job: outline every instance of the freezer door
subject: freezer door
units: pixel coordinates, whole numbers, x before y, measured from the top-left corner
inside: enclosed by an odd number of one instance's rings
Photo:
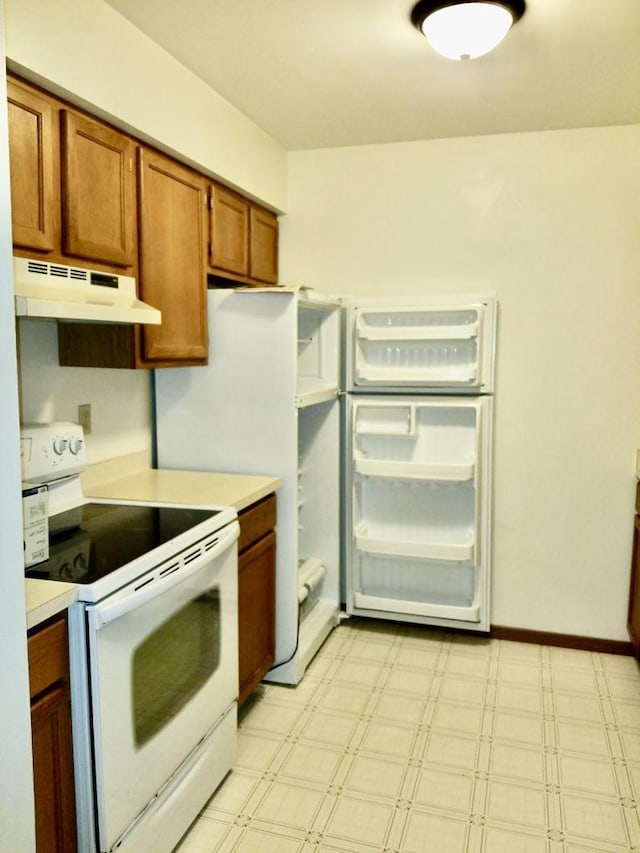
[[[347,575],[347,609],[350,613],[488,631],[489,619],[491,445],[491,397],[460,398],[446,397],[380,397],[351,395],[348,422],[351,455],[346,478],[347,526],[345,556]]]
[[[464,394],[491,393],[493,389],[496,301],[494,297],[479,297],[473,302],[452,302],[448,304],[398,305],[369,301],[351,304],[348,311],[349,361],[349,385],[352,391],[412,391]]]

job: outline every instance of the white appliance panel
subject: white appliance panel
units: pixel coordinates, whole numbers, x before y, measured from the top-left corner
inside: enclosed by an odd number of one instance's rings
[[[276,662],[266,680],[297,684],[311,658],[339,618],[339,399],[340,314],[338,301],[305,290],[243,290],[211,289],[208,294],[210,342],[209,366],[158,371],[155,376],[158,467],[279,476],[283,483],[277,494],[276,645]],[[307,561],[317,560],[324,570],[310,562],[300,578],[298,574]]]
[[[210,341],[209,366],[158,371],[155,376],[157,457],[159,468],[259,474],[282,477],[283,483],[277,494],[277,562],[298,564],[293,544],[298,539],[294,512],[297,502],[297,479],[282,476],[297,469],[297,437],[295,411],[296,385],[296,338],[289,333],[295,322],[295,301],[290,298],[279,299],[268,293],[242,293],[226,290],[211,290],[208,294],[208,314]],[[286,617],[292,608],[297,611],[296,578],[289,573],[278,570],[276,581],[276,661],[285,660],[296,652],[297,622]]]

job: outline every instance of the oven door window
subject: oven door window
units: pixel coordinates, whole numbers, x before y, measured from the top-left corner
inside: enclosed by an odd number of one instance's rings
[[[219,588],[215,588],[200,595],[181,608],[152,632],[134,651],[132,661],[132,717],[136,747],[144,745],[177,715],[212,677],[220,665],[221,628]]]

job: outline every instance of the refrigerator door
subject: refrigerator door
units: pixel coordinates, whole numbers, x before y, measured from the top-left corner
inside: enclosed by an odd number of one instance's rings
[[[347,609],[348,613],[486,631],[489,627],[491,429],[492,397],[381,397],[351,395],[348,418],[351,458],[346,475],[347,529],[345,539],[345,563],[347,571]]]
[[[339,449],[340,431],[339,402],[340,304],[336,298],[295,290],[250,288],[241,290],[211,289],[208,294],[210,342],[209,366],[156,371],[155,388],[158,467],[278,476],[283,482],[277,493],[276,610],[276,662],[266,679],[295,685],[339,617]]]
[[[416,304],[388,303],[376,299],[350,303],[347,328],[353,332],[349,334],[348,385],[351,391],[374,392],[403,392],[474,394],[492,393],[493,388],[496,299],[492,296],[448,297],[447,301],[432,301]]]

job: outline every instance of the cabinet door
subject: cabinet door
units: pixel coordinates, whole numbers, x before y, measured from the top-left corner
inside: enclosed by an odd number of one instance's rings
[[[209,264],[215,270],[222,270],[245,276],[249,273],[249,201],[234,193],[216,185],[212,185],[210,201],[210,251]]]
[[[636,515],[634,521],[633,545],[631,571],[628,617],[628,631],[636,658],[640,661],[640,517]]]
[[[58,684],[34,702],[31,709],[34,776],[34,789],[36,832],[36,848],[39,853],[73,853],[76,849],[75,808],[73,781],[73,770],[70,703],[67,684]]]
[[[56,240],[56,220],[55,211],[59,211],[55,151],[55,126],[57,111],[52,101],[8,79],[8,114],[13,242],[15,246],[45,252],[54,251]]]
[[[37,853],[73,853],[76,849],[75,810],[69,681],[67,624],[65,616],[54,618],[30,634],[27,645],[28,651],[31,709],[36,835]]]
[[[139,254],[140,270],[139,285],[142,299],[162,311],[161,326],[145,327],[142,331],[143,348],[142,357],[148,361],[170,361],[196,363],[206,363],[208,346],[207,335],[204,216],[206,205],[206,184],[204,178],[173,160],[152,150],[139,148]]]
[[[249,273],[250,277],[259,281],[276,285],[278,277],[278,221],[276,216],[272,213],[263,209],[252,206],[250,213],[250,266]]]
[[[133,141],[103,124],[64,110],[61,114],[62,146],[62,216],[63,254],[126,267],[133,265],[135,257],[135,175],[134,166],[135,146]]]
[[[275,576],[276,542],[275,533],[271,532],[239,555],[238,563],[238,623],[239,645],[239,704],[244,701],[273,664],[275,652]]]

